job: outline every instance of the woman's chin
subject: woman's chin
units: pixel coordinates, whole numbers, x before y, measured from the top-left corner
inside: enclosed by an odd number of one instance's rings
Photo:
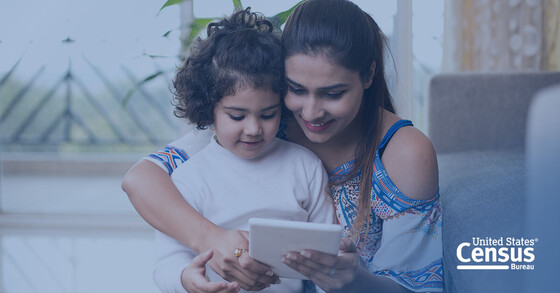
[[[319,144],[327,142],[329,139],[330,141],[331,136],[326,133],[317,133],[304,130],[304,132],[307,138],[310,142]]]

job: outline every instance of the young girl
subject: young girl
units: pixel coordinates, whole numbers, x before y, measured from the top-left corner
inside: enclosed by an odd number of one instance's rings
[[[215,132],[208,145],[194,155],[186,162],[174,170],[171,177],[176,187],[187,201],[202,215],[224,229],[248,230],[248,220],[252,217],[261,217],[311,222],[332,223],[335,218],[331,200],[325,189],[328,179],[320,160],[312,153],[301,146],[276,138],[280,122],[282,107],[281,96],[285,88],[283,64],[279,39],[272,34],[272,24],[258,15],[247,9],[208,26],[208,38],[197,42],[197,47],[177,74],[174,83],[175,89],[176,115],[187,119],[201,129],[212,125]],[[189,262],[198,254],[174,239],[160,232],[156,232],[157,260],[153,278],[162,292],[184,292],[183,288],[194,291],[188,275],[183,273]],[[302,280],[284,279],[280,283],[263,290],[267,292],[302,292]],[[211,270],[207,270],[209,281],[219,282],[224,280]],[[188,148],[179,141],[173,144],[177,154],[185,154],[178,148]],[[248,247],[244,245],[236,253],[239,257]],[[157,160],[157,153],[152,158]]]
[[[339,255],[332,256],[313,251],[292,252],[284,258],[285,263],[307,276],[326,292],[393,292],[414,291],[421,292],[442,291],[443,284],[441,239],[441,210],[439,205],[437,160],[431,142],[407,120],[403,120],[395,114],[384,75],[384,37],[374,20],[353,3],[346,0],[308,0],[297,7],[288,20],[282,36],[282,43],[289,89],[285,99],[286,106],[293,114],[286,131],[287,139],[308,148],[320,158],[330,175],[330,188],[340,223],[346,228]],[[148,162],[141,162],[128,173],[123,182],[123,187],[140,213],[151,224],[199,251],[214,250],[214,256],[209,263],[225,279],[238,282],[242,288],[257,289],[259,285],[275,282],[266,274],[267,270],[248,258],[234,258],[232,251],[245,241],[236,231],[221,230],[192,210],[190,206],[178,197],[167,175]],[[206,235],[196,234],[200,226],[212,232]],[[149,177],[158,179],[156,183],[144,181]],[[215,288],[208,288],[205,292],[216,292]],[[189,226],[178,225],[187,222]]]

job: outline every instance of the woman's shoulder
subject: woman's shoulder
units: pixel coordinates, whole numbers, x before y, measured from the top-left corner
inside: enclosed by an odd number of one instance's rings
[[[388,174],[392,181],[400,191],[408,197],[418,200],[425,200],[433,198],[438,193],[438,169],[437,160],[434,148],[431,142],[421,131],[414,127],[402,127],[393,136],[386,147],[381,160]]]

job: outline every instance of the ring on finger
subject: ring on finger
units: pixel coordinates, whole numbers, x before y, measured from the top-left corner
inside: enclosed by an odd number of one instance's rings
[[[248,251],[248,249],[237,248],[234,250],[234,254],[236,257],[240,257],[243,253]]]
[[[334,267],[333,267],[330,272],[329,275],[330,276],[332,277],[335,273],[336,272],[336,268]]]

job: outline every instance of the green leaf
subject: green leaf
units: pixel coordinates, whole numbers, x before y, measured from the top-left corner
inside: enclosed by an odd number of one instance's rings
[[[188,37],[185,41],[183,45],[186,48],[190,47],[190,46],[195,39],[200,33],[202,30],[206,28],[208,24],[214,20],[216,18],[196,18],[190,26],[190,32]]]
[[[170,6],[181,3],[182,2],[186,0],[168,0],[160,9],[158,12],[158,16],[160,12],[165,8],[169,6]]]
[[[273,25],[279,29],[281,25],[283,25],[287,20],[291,14],[299,4],[306,1],[307,0],[303,0],[301,1],[300,1],[289,9],[279,13],[269,18],[273,23]]]
[[[123,99],[121,104],[124,108],[132,96],[135,92],[139,88],[146,83],[163,74],[165,73],[162,71],[157,71],[157,72],[145,78],[141,81],[137,83],[134,87],[129,90]]]
[[[242,10],[243,8],[243,4],[242,6],[241,0],[232,0],[232,1],[234,5],[234,10],[237,11]]]

